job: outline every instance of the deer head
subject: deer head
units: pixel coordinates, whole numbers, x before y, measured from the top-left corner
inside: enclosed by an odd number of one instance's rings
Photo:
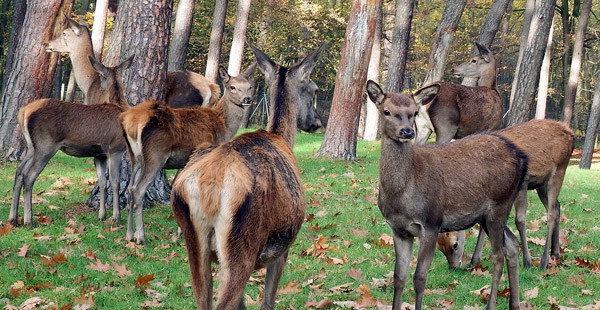
[[[47,52],[76,53],[81,52],[81,49],[90,49],[84,52],[91,52],[91,42],[89,30],[87,26],[78,24],[77,22],[70,18],[67,17],[68,27],[60,33],[60,35],[47,43],[46,48]]]
[[[451,74],[459,77],[472,78],[479,78],[477,85],[490,87],[494,84],[496,77],[496,62],[493,54],[488,48],[476,42],[476,46],[479,54],[471,58],[469,61],[462,63],[451,69]]]
[[[121,72],[124,70],[129,68],[133,60],[134,56],[132,56],[115,67],[106,67],[92,56],[88,56],[88,58],[96,72],[98,72],[100,79],[100,86],[105,93],[110,94],[107,102],[111,103],[120,104],[127,106],[126,101],[123,95],[123,87],[121,77]]]
[[[253,87],[250,81],[254,74],[256,63],[254,63],[247,69],[246,69],[242,75],[234,77],[230,76],[227,71],[223,66],[219,66],[219,71],[218,69],[219,76],[224,86],[224,93],[223,97],[228,103],[232,103],[238,106],[242,107],[251,105],[253,102]]]

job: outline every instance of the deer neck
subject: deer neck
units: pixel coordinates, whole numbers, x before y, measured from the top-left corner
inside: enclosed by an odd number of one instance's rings
[[[415,155],[413,145],[409,142],[403,143],[390,139],[384,135],[382,138],[380,168],[380,172],[381,186],[385,187],[388,186],[394,187],[391,192],[402,192],[410,181],[413,176],[413,164]]]
[[[224,137],[223,141],[228,141],[232,139],[238,131],[241,124],[244,112],[244,107],[233,102],[229,98],[225,93],[218,102],[213,109],[214,109],[216,113],[222,117],[225,123],[225,130]]]
[[[482,86],[491,88],[495,88],[497,87],[496,82],[496,72],[495,65],[493,66],[494,70],[489,70],[480,76],[477,82],[477,86]]]
[[[92,66],[90,60],[89,62],[88,56],[93,56],[91,47],[88,49],[83,49],[77,53],[70,53],[70,57],[72,65],[74,71],[75,79],[76,83],[87,97],[91,84],[100,76],[98,74]]]
[[[297,127],[297,111],[292,94],[286,82],[288,68],[284,67],[280,67],[278,76],[278,80],[275,85],[271,88],[271,96],[270,100],[271,104],[270,111],[270,117],[267,126],[267,131],[279,135],[284,138],[292,150],[294,145]]]

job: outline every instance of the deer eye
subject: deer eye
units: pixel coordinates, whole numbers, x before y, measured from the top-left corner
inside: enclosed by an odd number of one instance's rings
[[[416,117],[417,116],[419,112],[417,111],[415,111],[414,116]]]
[[[476,59],[472,59],[471,62],[472,63],[476,63],[477,62]]]
[[[390,111],[386,109],[386,110],[383,111],[384,115],[388,116],[391,115]]]
[[[237,88],[235,86],[231,85],[230,88],[231,90],[235,90]]]

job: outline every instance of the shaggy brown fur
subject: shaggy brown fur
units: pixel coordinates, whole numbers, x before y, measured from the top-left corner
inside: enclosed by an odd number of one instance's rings
[[[518,191],[522,188],[527,169],[527,156],[507,139],[497,135],[477,134],[449,144],[442,145],[413,147],[411,141],[416,136],[413,128],[415,115],[418,111],[414,96],[384,93],[374,81],[368,81],[367,92],[382,114],[382,144],[381,151],[379,205],[381,212],[392,229],[396,251],[396,261],[394,283],[394,309],[400,309],[403,291],[412,255],[413,237],[419,237],[419,251],[413,280],[416,297],[415,309],[421,309],[427,273],[433,258],[438,233],[468,228],[478,223],[489,233],[492,245],[493,271],[491,293],[487,309],[494,309],[505,257],[508,263],[510,290],[510,309],[519,309],[518,273],[518,245],[515,237],[506,227],[506,222]]]
[[[199,106],[214,106],[218,101],[221,91],[218,85],[209,81],[203,76],[194,72],[188,71],[172,71],[167,73],[166,90],[166,101],[169,106],[175,108],[181,108]]]
[[[211,258],[221,265],[219,276],[220,282],[216,309],[244,309],[243,292],[249,277],[256,268],[267,267],[264,296],[261,309],[274,309],[275,295],[290,245],[294,241],[304,219],[305,200],[297,163],[292,150],[297,123],[306,125],[303,130],[318,127],[315,121],[306,121],[310,114],[313,93],[306,86],[309,82],[309,76],[323,48],[310,54],[299,64],[288,69],[275,64],[261,51],[249,44],[257,58],[259,67],[266,77],[270,90],[271,113],[267,131],[261,130],[244,134],[224,144],[198,149],[176,179],[172,191],[172,202],[173,212],[186,240],[193,289],[198,309],[212,309],[212,282],[210,262]],[[302,109],[297,107],[306,104]]]
[[[116,104],[85,105],[61,101],[53,99],[39,99],[21,108],[18,115],[18,122],[23,131],[27,145],[25,156],[16,172],[13,191],[13,199],[9,219],[13,224],[17,226],[19,198],[22,188],[24,199],[24,224],[32,227],[32,187],[37,177],[49,161],[59,149],[69,155],[77,157],[94,157],[100,192],[100,209],[99,216],[101,220],[105,219],[105,201],[106,181],[105,168],[108,163],[110,181],[112,185],[113,203],[113,217],[117,222],[119,218],[118,184],[120,159],[126,148],[126,143],[119,124],[118,115],[126,109],[127,105],[123,97],[120,77],[120,71],[128,68],[131,63],[132,57],[114,68],[106,68],[94,59],[90,58],[94,67],[102,73],[102,83],[112,91],[110,100]]]
[[[556,258],[560,258],[559,243],[559,236],[560,204],[557,200],[574,145],[574,136],[572,132],[565,124],[551,120],[531,120],[531,121],[501,130],[498,134],[507,138],[528,155],[529,159],[528,172],[526,177],[527,189],[536,190],[541,201],[547,209],[548,225],[545,248],[541,258],[540,267],[545,269],[549,261],[549,253]],[[532,267],[532,260],[527,246],[526,229],[527,191],[522,190],[515,201],[515,223],[520,235],[524,267]],[[474,265],[480,262],[481,250],[486,232],[481,232],[470,264]],[[446,243],[448,238],[453,239],[453,234],[441,236],[438,240],[442,243]],[[464,249],[464,241],[458,246]],[[445,248],[444,253],[450,253]]]
[[[131,197],[128,211],[128,220],[127,239],[132,241],[136,239],[140,244],[145,244],[145,236],[142,217],[142,211],[146,189],[155,178],[161,168],[170,169],[179,169],[184,167],[195,148],[199,146],[220,144],[231,139],[240,126],[244,112],[244,107],[252,103],[252,87],[247,78],[254,74],[254,67],[237,77],[230,77],[222,65],[218,70],[225,87],[225,93],[218,103],[216,107],[204,107],[175,109],[168,106],[163,102],[149,100],[121,114],[121,123],[128,142],[132,164],[132,180],[129,188]],[[134,237],[133,222],[133,210],[136,214],[136,232]]]

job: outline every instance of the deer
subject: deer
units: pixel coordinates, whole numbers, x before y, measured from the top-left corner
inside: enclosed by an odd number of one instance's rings
[[[415,137],[414,122],[419,110],[417,103],[425,100],[437,94],[437,90],[432,89],[412,95],[397,93],[385,93],[376,82],[369,80],[366,87],[367,93],[379,110],[382,121],[382,134],[380,168],[380,185],[378,203],[381,213],[392,229],[396,258],[394,274],[394,288],[393,309],[401,309],[402,297],[411,260],[414,237],[420,238],[416,269],[413,278],[415,297],[415,309],[421,309],[427,274],[433,258],[438,233],[469,228],[478,223],[488,232],[492,246],[493,271],[491,291],[487,309],[494,309],[505,258],[507,263],[510,292],[509,309],[519,309],[518,270],[518,241],[506,225],[510,211],[519,191],[524,188],[528,162],[527,155],[508,139],[496,134],[476,134],[448,144],[425,146],[411,144]]]
[[[473,57],[469,61],[452,68],[451,73],[457,76],[472,78],[477,78],[477,86],[473,87],[447,82],[436,82],[428,84],[415,92],[416,98],[421,98],[416,95],[423,91],[427,92],[437,90],[436,96],[432,98],[425,96],[431,101],[425,102],[420,102],[420,111],[416,122],[417,130],[417,136],[415,142],[419,144],[425,144],[432,131],[436,133],[436,143],[440,144],[449,142],[453,139],[459,139],[476,132],[495,130],[500,129],[502,125],[503,104],[496,83],[496,63],[493,53],[486,47],[476,42],[479,54]]]
[[[544,120],[532,120],[496,132],[497,134],[510,140],[528,155],[529,159],[528,170],[526,177],[527,189],[536,191],[547,212],[548,225],[544,250],[540,260],[540,268],[545,269],[548,265],[551,256],[556,259],[560,258],[559,238],[560,206],[558,199],[567,167],[574,147],[574,134],[565,124],[552,120],[546,119]],[[527,243],[526,232],[527,191],[523,191],[518,194],[514,204],[515,210],[515,223],[521,239],[521,250],[523,254],[523,267],[530,268],[533,264]],[[447,257],[450,266],[455,266],[455,261],[464,248],[464,238],[460,241],[454,241],[457,235],[464,235],[464,231],[442,234],[438,239],[438,244],[456,244],[455,251],[446,247],[439,248]],[[481,261],[481,252],[486,231],[480,231],[477,242],[470,264],[475,265]]]
[[[76,83],[85,95],[84,104],[96,104],[109,102],[110,94],[101,88],[99,84],[100,78],[89,60],[89,56],[93,56],[92,43],[89,28],[85,25],[81,25],[67,16],[68,27],[57,37],[47,43],[46,52],[53,52],[68,53],[73,66]],[[220,96],[220,87],[216,84],[211,82],[202,75],[189,71],[168,71],[166,85],[166,102],[172,107],[176,108],[213,105],[217,102]]]
[[[171,108],[164,102],[153,100],[148,100],[122,113],[119,117],[127,142],[132,169],[131,173],[132,177],[129,187],[128,221],[126,238],[131,241],[135,240],[140,244],[145,244],[145,235],[142,216],[145,194],[147,189],[161,169],[180,169],[184,167],[195,148],[204,144],[213,145],[220,144],[231,139],[240,127],[245,108],[252,104],[253,88],[249,80],[254,74],[256,64],[252,64],[241,76],[231,77],[223,66],[219,67],[219,76],[223,82],[225,90],[224,94],[215,107],[180,108]],[[136,229],[134,235],[133,224],[133,212],[135,212]]]
[[[258,268],[267,267],[264,296],[260,309],[274,309],[276,291],[289,251],[305,218],[305,198],[297,161],[292,150],[297,128],[312,133],[321,126],[312,102],[315,90],[310,86],[309,77],[324,48],[324,44],[309,54],[296,65],[285,67],[274,62],[263,52],[248,41],[269,88],[271,111],[266,129],[242,134],[230,141],[217,146],[199,148],[174,182],[171,199],[174,217],[182,230],[187,250],[193,290],[198,309],[212,309],[212,289],[211,260],[220,263],[219,286],[216,309],[244,309],[243,292],[251,273]]]
[[[9,219],[14,226],[18,226],[18,210],[20,194],[22,188],[24,200],[24,225],[32,228],[32,188],[38,176],[58,150],[62,150],[65,154],[76,157],[94,157],[100,192],[100,202],[99,219],[103,221],[106,217],[105,201],[106,193],[106,176],[104,172],[107,165],[112,189],[113,219],[118,221],[120,217],[118,194],[120,160],[126,149],[126,144],[119,121],[119,114],[129,108],[124,96],[120,72],[128,68],[131,64],[133,57],[112,68],[106,67],[92,57],[88,57],[90,62],[99,73],[101,84],[106,86],[106,91],[110,94],[109,103],[90,105],[67,102],[54,99],[38,99],[26,105],[19,110],[18,121],[24,135],[26,146],[25,156],[16,171]]]

